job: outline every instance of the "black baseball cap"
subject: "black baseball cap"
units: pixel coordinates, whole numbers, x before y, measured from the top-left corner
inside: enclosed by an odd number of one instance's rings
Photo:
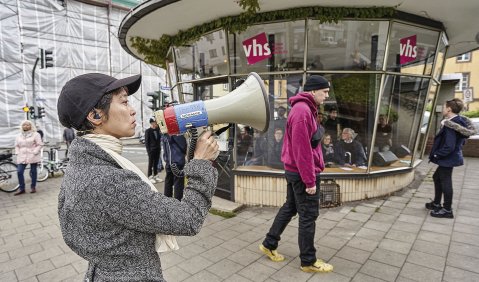
[[[76,77],[68,81],[62,89],[57,104],[57,109],[60,123],[64,126],[68,128],[72,127],[78,129],[89,113],[104,95],[122,87],[127,87],[129,96],[134,93],[139,89],[141,82],[141,75],[137,75],[121,79],[117,79],[108,75],[97,73],[88,73]]]

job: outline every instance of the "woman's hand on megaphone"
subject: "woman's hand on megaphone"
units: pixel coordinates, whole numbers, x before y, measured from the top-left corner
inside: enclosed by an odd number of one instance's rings
[[[199,138],[197,142],[196,147],[194,154],[194,159],[198,159],[213,160],[218,156],[219,148],[219,146],[211,131],[204,131]]]

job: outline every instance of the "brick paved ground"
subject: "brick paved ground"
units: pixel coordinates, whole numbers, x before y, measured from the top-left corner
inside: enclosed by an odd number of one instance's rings
[[[259,253],[258,246],[271,224],[278,209],[253,207],[243,210],[234,218],[226,219],[213,215],[209,216],[204,227],[198,236],[179,238],[181,249],[163,256],[161,260],[167,281],[388,281],[479,281],[479,172],[479,159],[468,158],[465,166],[455,169],[453,177],[455,220],[430,218],[423,205],[433,195],[432,165],[422,164],[418,169],[418,185],[386,198],[353,203],[337,208],[322,211],[317,223],[316,244],[318,256],[332,263],[336,269],[331,274],[308,274],[300,271],[297,242],[297,219],[293,220],[285,231],[279,249],[286,257],[286,262],[273,263]],[[56,207],[60,176],[38,185],[38,194],[29,194],[14,198],[12,194],[0,193],[0,281],[81,281],[86,267],[86,262],[71,251],[63,242],[59,228]]]

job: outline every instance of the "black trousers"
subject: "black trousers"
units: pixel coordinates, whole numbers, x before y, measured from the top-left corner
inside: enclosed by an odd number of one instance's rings
[[[287,182],[287,196],[286,201],[280,209],[263,243],[266,248],[274,250],[278,248],[278,243],[281,239],[281,235],[292,218],[298,212],[299,218],[298,241],[300,252],[301,266],[307,266],[312,265],[316,260],[316,250],[314,246],[314,241],[316,224],[315,222],[319,214],[319,198],[320,178],[318,174],[316,177],[316,194],[312,195],[306,193],[306,187],[297,173],[289,172],[287,170],[285,174]]]
[[[165,183],[164,188],[164,195],[169,197],[173,197],[173,187],[174,189],[174,198],[175,198],[181,201],[182,197],[183,197],[184,183],[185,180],[184,177],[179,177],[175,175],[172,171],[170,166],[168,164],[165,169],[166,173]],[[178,170],[183,170],[183,166],[178,166]]]
[[[160,157],[161,150],[153,150],[149,152],[148,153],[148,173],[147,171],[148,177],[152,175],[157,175],[158,171],[158,165]]]
[[[441,204],[441,198],[444,193],[444,202],[443,207],[447,210],[451,210],[453,194],[452,177],[453,167],[445,167],[439,166],[433,175],[433,178],[435,190],[435,194],[434,203],[437,204]]]

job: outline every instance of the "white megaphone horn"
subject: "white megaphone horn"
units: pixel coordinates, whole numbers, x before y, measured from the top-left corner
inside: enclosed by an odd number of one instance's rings
[[[268,95],[263,81],[257,73],[252,72],[248,76],[246,80],[235,90],[220,98],[204,101],[197,101],[189,103],[177,105],[161,110],[155,111],[154,115],[162,133],[173,135],[185,133],[190,128],[196,128],[216,124],[231,123],[235,123],[248,125],[260,131],[264,132],[268,130],[270,116]]]

